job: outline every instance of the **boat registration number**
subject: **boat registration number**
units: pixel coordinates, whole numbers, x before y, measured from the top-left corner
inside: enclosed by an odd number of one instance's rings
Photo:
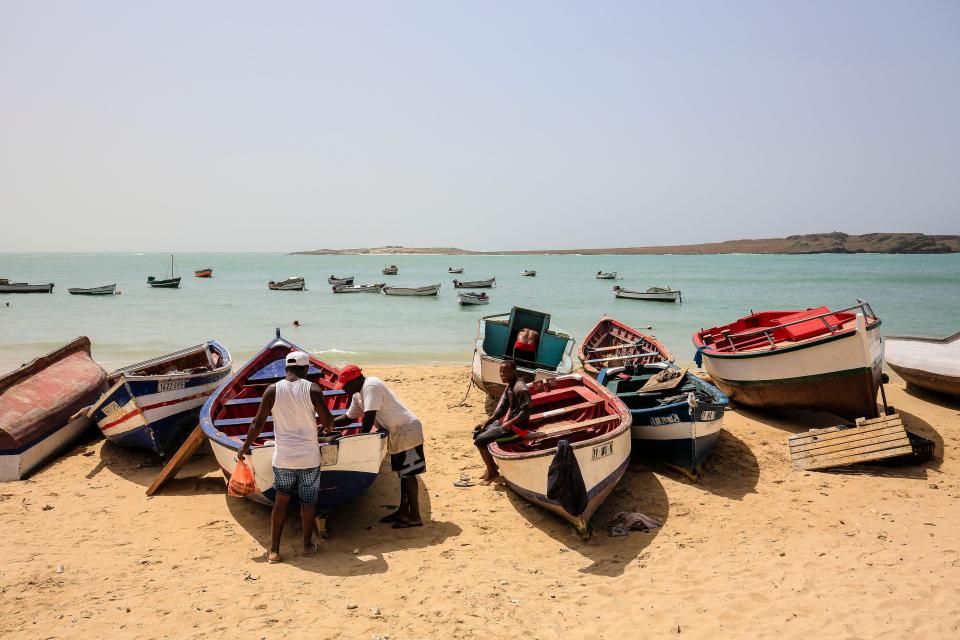
[[[596,460],[613,454],[613,443],[611,442],[594,447],[592,451],[592,460]]]
[[[717,412],[713,410],[703,410],[700,415],[700,421],[714,421],[717,417]]]
[[[163,392],[184,389],[185,387],[186,380],[182,379],[178,379],[176,380],[163,380],[158,382],[158,392]]]
[[[106,405],[102,409],[103,413],[109,416],[113,416],[122,412],[122,409],[115,400]]]

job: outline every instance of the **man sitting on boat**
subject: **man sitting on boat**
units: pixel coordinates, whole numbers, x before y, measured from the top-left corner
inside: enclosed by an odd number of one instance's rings
[[[500,474],[498,467],[488,450],[488,446],[500,439],[525,434],[531,411],[531,396],[526,384],[518,376],[515,361],[505,358],[500,366],[499,373],[502,381],[507,385],[494,412],[487,421],[476,426],[474,430],[473,440],[486,466],[486,472],[480,479],[488,484]]]
[[[314,521],[320,485],[320,468],[321,456],[318,444],[317,415],[326,434],[332,432],[334,422],[325,402],[323,392],[319,385],[306,379],[309,366],[309,355],[300,351],[293,351],[286,356],[286,378],[271,385],[265,391],[256,416],[238,453],[239,460],[248,453],[251,443],[260,435],[268,416],[272,416],[275,446],[272,461],[275,478],[276,495],[272,512],[271,543],[268,561],[272,563],[280,562],[279,547],[283,527],[291,497],[297,495],[301,504],[304,556],[313,556],[317,550],[317,545],[313,543]]]
[[[391,468],[399,474],[401,491],[399,509],[379,520],[384,523],[393,522],[393,528],[421,527],[423,523],[419,509],[419,484],[417,478],[426,468],[423,445],[424,441],[422,425],[417,416],[401,403],[381,379],[371,376],[364,376],[357,365],[349,365],[341,371],[340,378],[344,391],[352,396],[352,401],[345,415],[337,418],[337,423],[348,423],[362,417],[363,431],[369,431],[376,422],[388,432],[388,451],[391,455]]]

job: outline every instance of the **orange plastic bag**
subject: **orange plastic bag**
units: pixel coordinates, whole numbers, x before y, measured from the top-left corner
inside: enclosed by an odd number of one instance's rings
[[[253,494],[256,490],[254,475],[251,468],[243,459],[239,459],[232,475],[228,483],[227,494],[234,497],[245,497]]]

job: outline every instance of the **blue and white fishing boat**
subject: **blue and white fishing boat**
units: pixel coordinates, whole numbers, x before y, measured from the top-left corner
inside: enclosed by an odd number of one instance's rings
[[[661,362],[603,369],[598,376],[598,382],[614,393],[628,408],[632,416],[632,428],[633,450],[640,456],[669,465],[692,477],[699,475],[701,465],[713,450],[720,437],[725,412],[729,398],[715,386],[669,362]]]
[[[237,464],[237,453],[257,412],[264,392],[269,385],[285,377],[285,358],[290,352],[302,349],[282,338],[278,329],[277,337],[266,345],[260,352],[214,392],[201,409],[200,424],[227,482]],[[320,496],[317,504],[318,514],[322,517],[361,494],[375,481],[387,452],[386,431],[376,424],[370,432],[364,432],[360,423],[354,423],[336,429],[334,436],[318,437],[322,467]],[[272,504],[275,496],[272,456],[275,447],[272,418],[268,418],[265,429],[251,446],[246,460],[254,472],[256,491],[250,499],[266,504]],[[322,387],[332,414],[336,416],[344,414],[350,402],[350,397],[341,390],[340,370],[311,356],[307,377]]]
[[[163,455],[185,430],[196,425],[200,408],[208,397],[231,372],[232,362],[229,351],[215,340],[119,369],[110,374],[110,388],[87,412],[107,439],[119,445],[147,449]]]

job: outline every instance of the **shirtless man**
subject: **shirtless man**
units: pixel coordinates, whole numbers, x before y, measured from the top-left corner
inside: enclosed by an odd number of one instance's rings
[[[522,329],[518,332],[514,347],[514,358],[529,362],[536,362],[536,355],[539,339],[539,332],[533,329]]]
[[[488,446],[500,439],[524,433],[531,413],[531,397],[526,385],[517,375],[516,365],[513,360],[505,359],[500,366],[499,372],[501,379],[507,386],[493,414],[483,423],[478,424],[474,430],[473,440],[486,466],[486,471],[480,480],[489,484],[500,474],[495,461],[488,450]]]

